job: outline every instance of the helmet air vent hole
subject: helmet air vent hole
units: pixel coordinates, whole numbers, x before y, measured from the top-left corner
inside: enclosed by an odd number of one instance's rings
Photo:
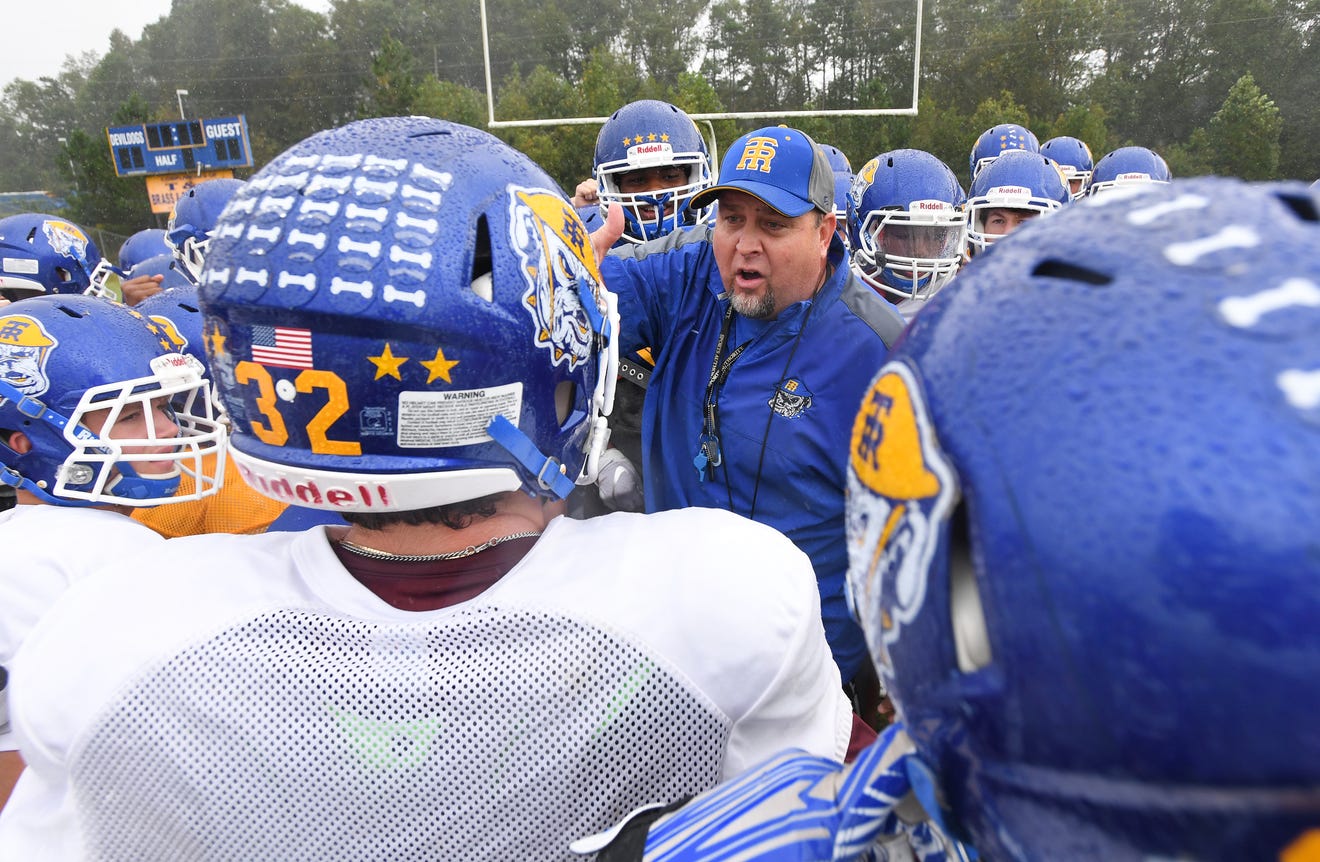
[[[1108,286],[1113,280],[1110,275],[1057,259],[1048,259],[1038,264],[1032,271],[1032,276],[1055,278],[1075,281],[1094,286]]]
[[[1320,213],[1317,209],[1316,201],[1308,195],[1282,193],[1277,196],[1281,203],[1288,207],[1299,220],[1313,223],[1320,220]]]

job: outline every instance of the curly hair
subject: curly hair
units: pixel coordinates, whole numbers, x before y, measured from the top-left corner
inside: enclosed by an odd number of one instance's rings
[[[371,530],[380,530],[396,524],[414,525],[439,524],[453,530],[460,530],[469,526],[475,518],[491,517],[496,513],[498,501],[504,496],[503,492],[470,500],[439,506],[401,512],[377,513],[346,512],[341,515],[348,523]]]

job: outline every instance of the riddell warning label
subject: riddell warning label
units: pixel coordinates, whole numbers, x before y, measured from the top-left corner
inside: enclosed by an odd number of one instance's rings
[[[481,389],[434,392],[405,392],[400,394],[397,445],[403,448],[429,448],[462,446],[490,441],[485,429],[494,415],[503,415],[516,425],[520,416],[522,383],[515,383],[504,386]]]

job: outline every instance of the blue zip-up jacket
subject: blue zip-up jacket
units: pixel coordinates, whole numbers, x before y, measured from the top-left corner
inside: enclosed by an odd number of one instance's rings
[[[849,437],[862,397],[904,324],[892,306],[850,274],[845,247],[836,235],[828,255],[831,272],[814,299],[789,306],[773,321],[747,321],[735,314],[725,356],[750,336],[750,344],[734,363],[717,399],[723,464],[701,480],[694,464],[703,425],[703,403],[727,302],[709,238],[711,226],[697,226],[648,243],[617,248],[600,265],[607,287],[618,295],[622,324],[621,351],[651,347],[655,362],[642,416],[646,506],[648,512],[692,506],[728,509],[777,528],[811,558],[819,583],[826,634],[845,681],[851,678],[868,658],[862,634],[847,610],[844,589],[847,560],[843,513]],[[728,559],[737,566],[736,549]]]

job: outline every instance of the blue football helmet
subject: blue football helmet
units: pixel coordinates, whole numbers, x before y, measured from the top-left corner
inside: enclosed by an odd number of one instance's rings
[[[523,155],[487,133],[446,121],[415,117],[365,120],[312,136],[269,163],[235,196],[215,232],[200,286],[211,367],[233,425],[232,455],[250,485],[274,498],[318,509],[360,512],[412,511],[519,489],[548,498],[564,498],[579,481],[594,479],[617,375],[617,316],[613,296],[604,289],[584,225],[550,177]]]
[[[85,230],[73,222],[45,214],[25,213],[0,219],[0,293],[11,299],[48,293],[79,294],[88,289],[101,258],[98,248]]]
[[[969,191],[967,205],[967,252],[970,257],[983,251],[1004,235],[987,231],[986,215],[989,210],[1002,209],[1030,211],[1038,215],[1049,214],[1071,201],[1070,192],[1057,165],[1049,158],[1039,154],[1022,151],[1008,151],[988,165],[978,174]]]
[[[880,154],[861,168],[850,192],[847,220],[854,273],[870,286],[897,299],[928,299],[955,275],[961,262],[965,238],[966,218],[962,208],[966,197],[952,170],[932,154],[917,149],[902,149]]]
[[[104,259],[93,274],[92,285],[87,289],[86,294],[117,301],[123,301],[122,282],[145,276],[162,275],[160,286],[163,291],[183,285],[196,285],[185,271],[182,261],[171,252],[166,252],[140,261],[127,271],[114,267],[110,267]]]
[[[974,144],[969,157],[969,179],[974,180],[981,170],[1003,153],[1012,150],[1023,150],[1033,153],[1040,152],[1040,146],[1037,136],[1022,125],[1006,123],[993,126],[981,133]]]
[[[848,492],[849,592],[874,660],[918,751],[931,803],[988,859],[1301,859],[1282,852],[1315,840],[1320,817],[1320,553],[1320,203],[1302,186],[1203,177],[1068,207],[970,266],[915,319],[867,394],[853,427]]]
[[[198,183],[177,200],[169,218],[166,236],[175,256],[183,266],[183,272],[196,284],[204,266],[208,246],[222,212],[244,183],[238,179],[220,178]]]
[[[203,320],[197,286],[185,281],[181,284],[177,284],[167,287],[162,283],[162,290],[144,299],[135,306],[134,310],[147,318],[165,333],[174,351],[195,358],[209,374],[209,359],[206,353],[203,331]]]
[[[168,290],[186,285],[195,286],[184,271],[183,265],[172,253],[168,253],[155,256],[142,261],[135,265],[126,275],[126,279],[134,279],[145,275],[150,276],[161,275],[163,279],[160,285],[162,290]]]
[[[163,254],[172,254],[173,248],[167,240],[167,233],[165,229],[151,228],[138,231],[124,241],[119,250],[117,257],[119,268],[126,272],[144,260]]]
[[[1112,189],[1139,186],[1151,183],[1168,183],[1172,177],[1165,160],[1151,149],[1138,146],[1118,148],[1104,156],[1095,166],[1088,194],[1097,195]]]
[[[848,197],[854,178],[850,162],[846,155],[835,146],[824,144],[817,144],[826,155],[834,173],[835,181],[835,213],[840,225],[840,231],[846,236],[846,222],[848,206]]]
[[[1085,142],[1077,138],[1069,136],[1058,136],[1048,140],[1041,145],[1040,152],[1057,163],[1070,187],[1071,196],[1075,200],[1085,195],[1093,172],[1094,162],[1091,150]]]
[[[656,100],[639,100],[620,108],[601,126],[595,149],[593,171],[598,184],[598,196],[603,206],[617,204],[623,208],[626,223],[623,240],[640,242],[666,235],[678,227],[704,222],[709,208],[695,209],[690,206],[692,197],[712,183],[712,169],[708,148],[695,124],[685,112],[670,103]],[[635,193],[623,190],[620,185],[621,175],[634,171],[670,167],[679,169],[670,187]]]
[[[210,361],[206,352],[203,321],[198,288],[174,270],[162,284],[162,290],[140,301],[133,308],[157,326],[168,337],[174,351],[195,359],[203,370],[204,377],[211,378]],[[227,425],[228,419],[217,390],[211,386],[212,413]],[[172,256],[159,256],[177,266]],[[152,265],[150,260],[139,265],[135,270]]]
[[[175,352],[167,337],[138,312],[119,304],[84,296],[46,295],[25,299],[0,309],[0,461],[3,465],[0,482],[30,492],[46,503],[68,506],[112,505],[145,506],[214,494],[223,470],[224,428],[211,411],[209,387],[197,362]],[[181,469],[197,477],[196,494],[175,498]],[[24,434],[29,445],[20,444],[14,433]],[[204,465],[203,456],[218,455]],[[157,418],[165,411],[168,423]]]

